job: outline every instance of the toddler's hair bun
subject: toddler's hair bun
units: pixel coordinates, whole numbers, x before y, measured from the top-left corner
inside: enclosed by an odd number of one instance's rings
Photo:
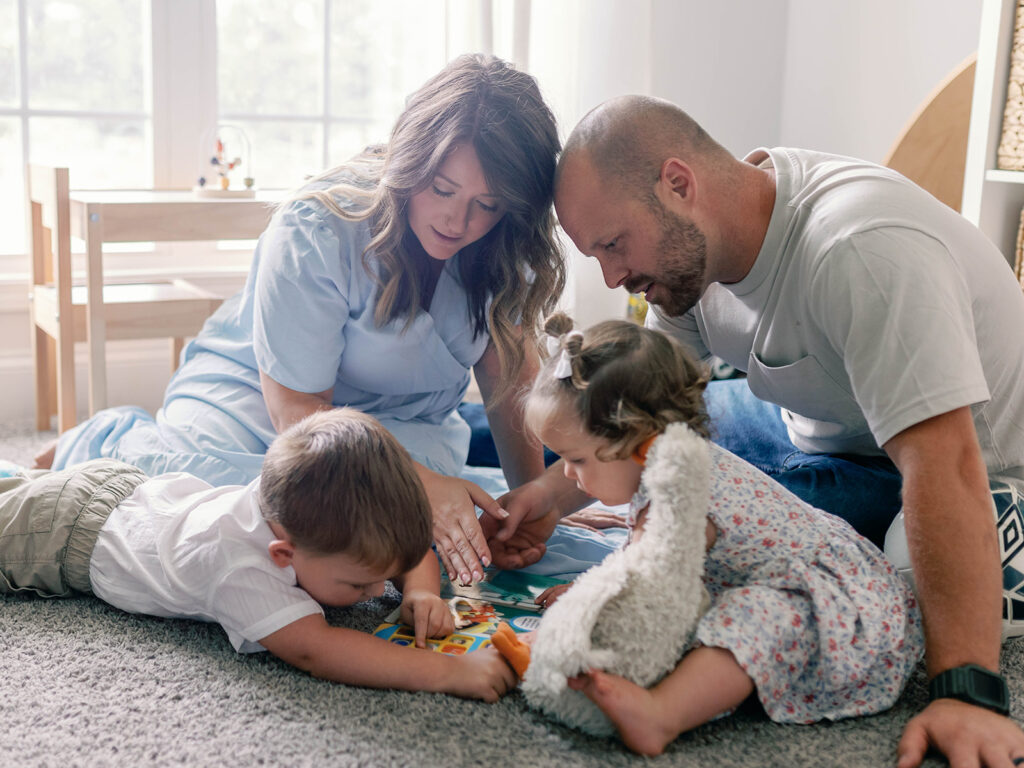
[[[556,338],[573,330],[573,321],[568,315],[562,312],[555,312],[547,317],[544,322],[543,327],[545,333]]]

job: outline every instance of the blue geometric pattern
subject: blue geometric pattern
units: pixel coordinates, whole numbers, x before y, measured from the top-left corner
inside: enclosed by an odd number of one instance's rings
[[[1013,484],[993,479],[991,483],[992,498],[995,505],[1003,578],[1003,601],[1002,614],[1004,621],[1008,619],[1015,622],[1024,621],[1024,537],[1024,515],[1019,492]]]

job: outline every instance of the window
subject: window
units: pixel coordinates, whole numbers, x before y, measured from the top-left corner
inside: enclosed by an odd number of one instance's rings
[[[149,32],[148,2],[144,0],[0,0],[0,255],[25,253],[24,164],[29,157],[45,158],[51,165],[66,164],[75,169],[75,183],[81,186],[145,186],[151,184],[151,120],[146,55]]]
[[[25,253],[24,164],[31,161],[70,167],[73,188],[191,186],[201,173],[210,149],[202,144],[222,123],[242,128],[251,146],[251,173],[260,188],[293,187],[307,175],[340,163],[370,143],[383,141],[406,96],[459,51],[477,49],[481,26],[481,0],[189,0],[0,0],[0,277],[18,282],[28,273]],[[159,245],[155,264],[180,271],[202,263],[202,247]],[[108,257],[108,271],[131,268],[127,262]],[[248,265],[248,252],[242,252],[234,266]]]
[[[219,0],[217,5],[218,97],[220,120],[243,128],[253,145],[259,185],[270,187],[292,187],[306,176],[337,165],[370,144],[385,141],[395,116],[401,111],[405,96],[441,68],[448,57],[447,9],[456,4],[440,0],[296,0],[287,4],[272,0]]]

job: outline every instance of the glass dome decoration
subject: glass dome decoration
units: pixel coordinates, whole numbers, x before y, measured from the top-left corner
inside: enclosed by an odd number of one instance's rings
[[[251,198],[255,196],[255,183],[251,166],[251,147],[248,137],[240,127],[226,124],[217,124],[213,130],[205,133],[201,144],[199,168],[193,192],[199,197],[230,197]]]

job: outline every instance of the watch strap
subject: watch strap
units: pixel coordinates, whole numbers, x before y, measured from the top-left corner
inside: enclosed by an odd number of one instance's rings
[[[974,663],[946,670],[932,679],[929,684],[929,698],[933,701],[940,698],[952,698],[987,708],[1003,715],[1009,715],[1009,693],[1007,684],[1002,676]]]

